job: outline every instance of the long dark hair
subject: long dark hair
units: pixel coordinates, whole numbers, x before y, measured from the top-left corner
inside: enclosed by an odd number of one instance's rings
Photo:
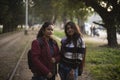
[[[69,23],[68,21],[64,27],[65,34],[67,38],[67,42],[70,42],[71,40],[71,36],[68,35],[67,30],[67,26],[71,26],[72,28],[73,30],[74,28],[74,33],[72,37],[73,42],[76,43],[77,39],[80,37],[82,37],[82,33],[80,32],[80,28],[73,22],[70,21]]]
[[[37,35],[37,38],[44,36],[45,29],[50,25],[54,25],[53,24],[52,22],[45,22],[40,29]]]

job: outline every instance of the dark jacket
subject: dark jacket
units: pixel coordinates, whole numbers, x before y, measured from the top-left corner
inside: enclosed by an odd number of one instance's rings
[[[33,72],[40,76],[42,75],[43,76],[48,76],[46,75],[50,72],[52,72],[53,68],[54,65],[56,65],[50,62],[52,57],[50,54],[50,50],[49,45],[47,41],[47,39],[46,41],[44,37],[42,37],[43,42],[43,46],[42,47],[39,45],[39,41],[37,39],[32,42],[32,60],[34,67],[32,68]],[[56,62],[57,63],[60,59],[59,49],[57,43],[53,41],[54,47],[53,45],[54,49],[54,53],[53,57],[55,58]]]

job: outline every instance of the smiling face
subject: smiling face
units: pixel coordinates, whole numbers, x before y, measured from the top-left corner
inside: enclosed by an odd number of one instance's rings
[[[45,28],[44,36],[49,37],[53,34],[53,25],[49,25],[49,26]]]
[[[69,39],[71,38],[72,40],[72,38],[75,39],[76,37],[76,39],[80,36],[82,36],[79,28],[74,22],[69,22],[65,24],[64,29],[66,37]]]
[[[66,29],[67,34],[70,36],[72,36],[74,34],[74,30],[72,26],[68,25]]]

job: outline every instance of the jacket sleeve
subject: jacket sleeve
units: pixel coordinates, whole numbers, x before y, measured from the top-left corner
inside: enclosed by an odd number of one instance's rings
[[[42,64],[40,60],[38,59],[41,57],[39,57],[41,53],[41,51],[38,40],[34,40],[32,43],[32,60],[34,64],[35,68],[37,68],[37,70],[38,70],[44,74],[45,75],[46,75],[50,72],[46,66]]]

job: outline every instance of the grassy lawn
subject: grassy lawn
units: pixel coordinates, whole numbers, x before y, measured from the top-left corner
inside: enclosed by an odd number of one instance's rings
[[[97,43],[93,41],[92,42],[90,41],[86,41],[85,40],[87,49],[86,56],[86,69],[89,73],[92,78],[92,80],[120,80],[120,51],[119,49],[115,49],[107,47],[101,46],[99,46],[104,44],[101,42]],[[64,32],[60,32],[56,31],[55,32],[54,34],[59,37],[61,38],[64,37]]]
[[[93,78],[93,80],[120,80],[120,75],[119,77],[120,73],[120,50],[106,47],[102,47],[98,46],[101,45],[101,44],[86,42],[87,46],[87,50],[86,61],[86,67],[88,71],[89,69],[90,74]]]
[[[54,35],[55,35],[60,38],[66,37],[65,36],[64,31],[60,30],[62,31],[55,30],[57,31],[54,31]]]

